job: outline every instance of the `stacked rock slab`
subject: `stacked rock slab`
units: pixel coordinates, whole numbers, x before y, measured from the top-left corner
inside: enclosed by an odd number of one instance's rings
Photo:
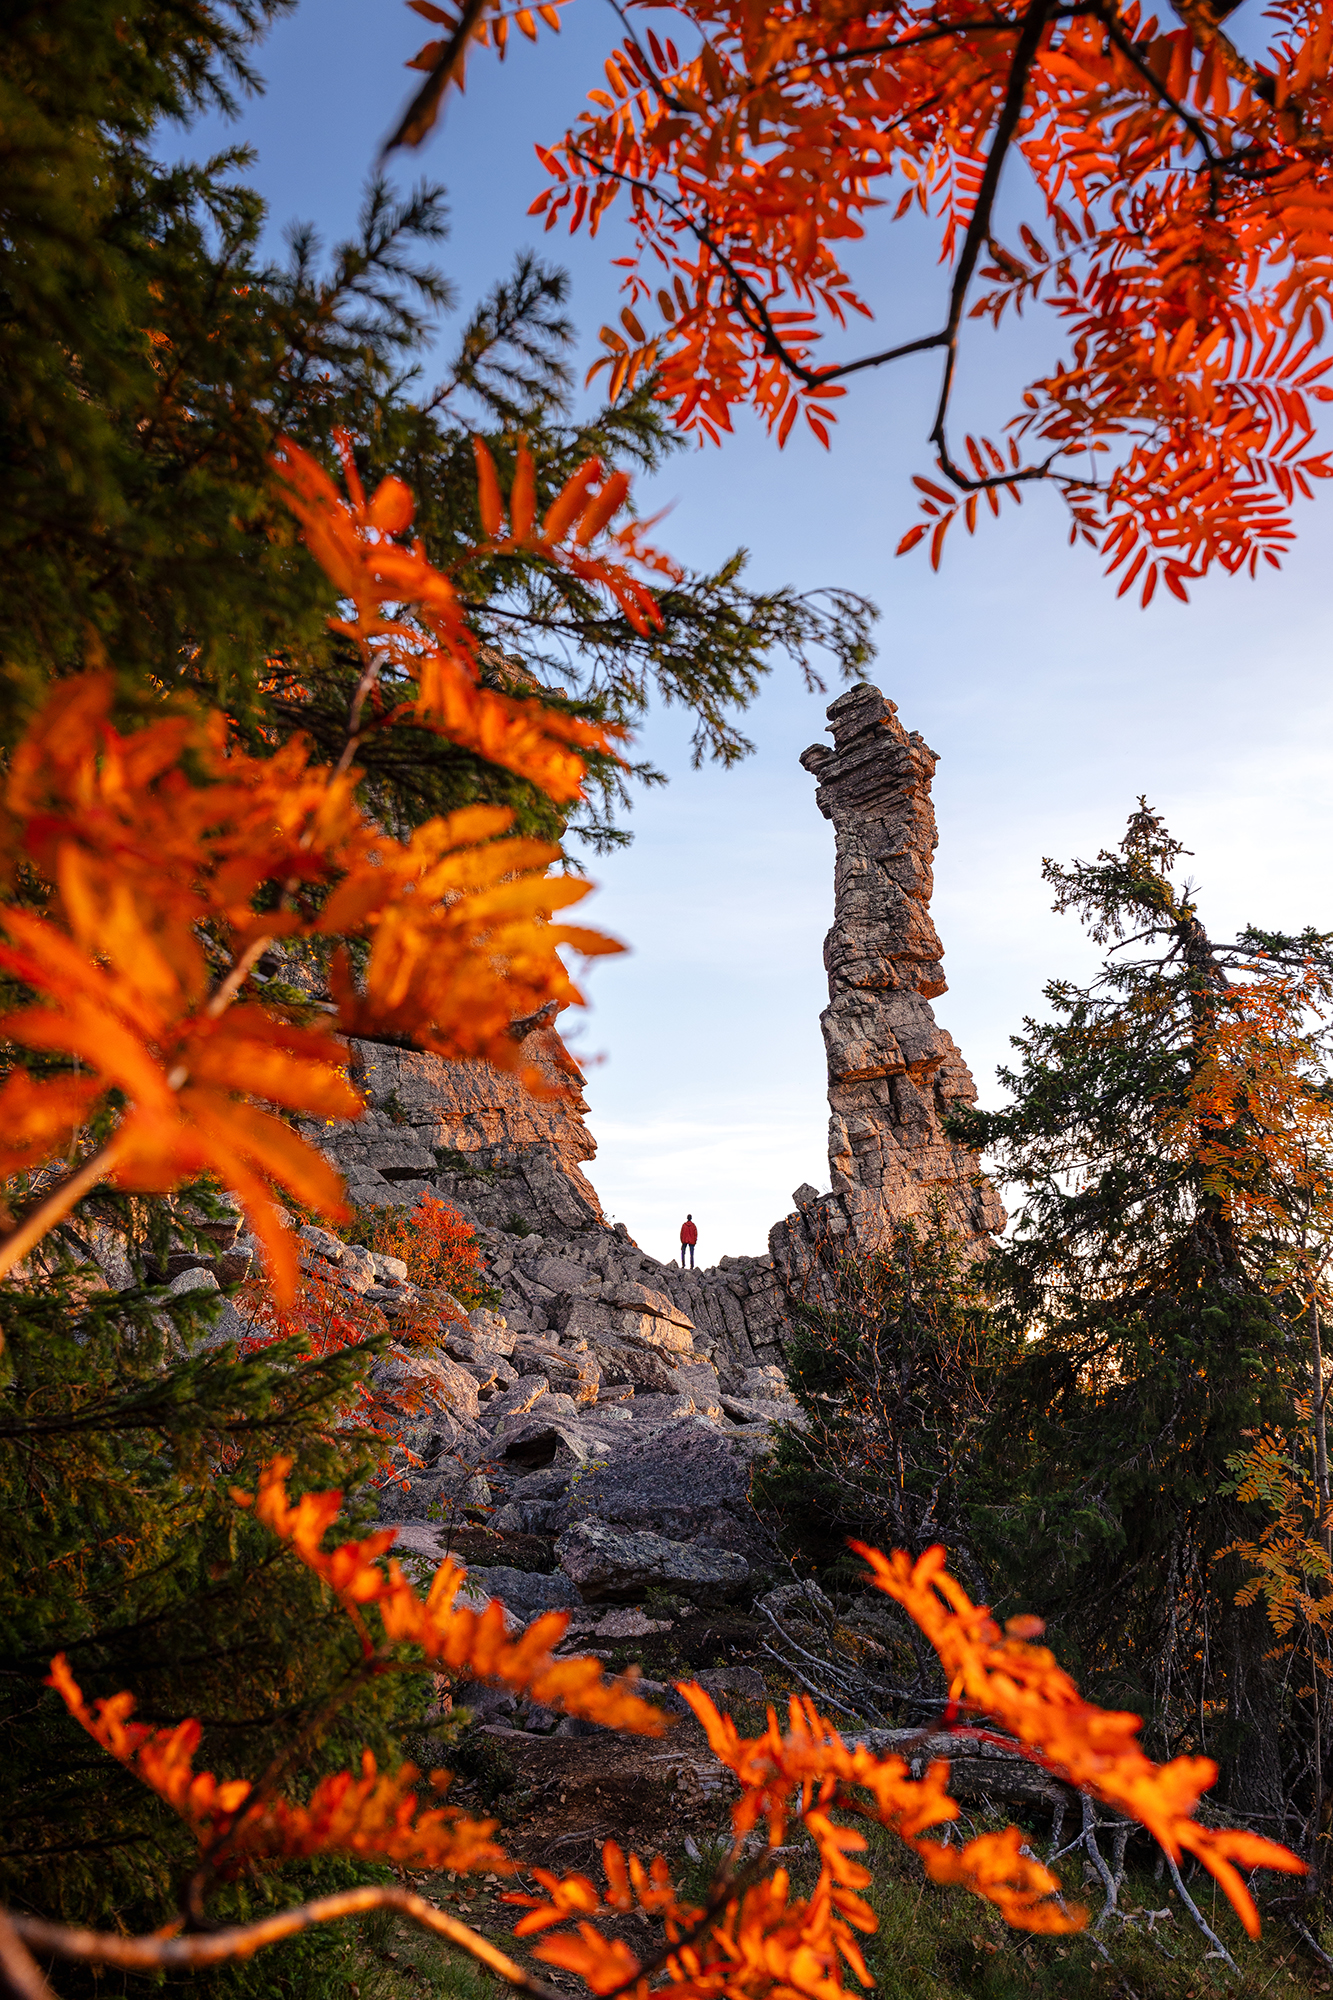
[[[816,804],[835,829],[835,916],[824,945],[830,1000],[821,1020],[827,1056],[831,1193],[821,1196],[810,1186],[796,1191],[797,1210],[769,1235],[775,1265],[791,1289],[806,1290],[820,1247],[860,1255],[882,1246],[896,1222],[941,1211],[946,1222],[977,1253],[1004,1224],[1004,1211],[972,1152],[947,1137],[943,1123],[952,1107],[976,1101],[975,1082],[953,1039],[936,1023],[930,1001],[946,991],[942,947],[930,915],[937,833],[930,791],[937,758],[918,733],[903,730],[894,703],[865,683],[840,696],[827,710],[834,745],[817,744],[804,751],[800,762],[817,780]]]

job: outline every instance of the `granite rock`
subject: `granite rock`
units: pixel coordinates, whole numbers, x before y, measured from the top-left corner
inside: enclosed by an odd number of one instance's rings
[[[576,1585],[584,1602],[631,1603],[642,1599],[653,1588],[667,1589],[702,1606],[716,1607],[737,1597],[748,1582],[749,1566],[742,1557],[724,1550],[672,1541],[656,1533],[627,1531],[596,1520],[583,1520],[566,1529],[556,1543],[557,1560]]]
[[[863,683],[840,696],[827,710],[834,742],[810,747],[800,760],[817,781],[816,803],[836,835],[834,918],[824,945],[830,1002],[821,1019],[827,1057],[831,1193],[820,1198],[806,1183],[794,1195],[796,1210],[769,1235],[775,1266],[788,1288],[809,1292],[810,1273],[835,1255],[867,1255],[882,1247],[902,1219],[930,1217],[937,1203],[971,1255],[984,1255],[1006,1216],[974,1153],[950,1138],[943,1127],[952,1109],[976,1101],[976,1086],[957,1046],[935,1020],[930,1001],[946,991],[940,942],[930,917],[936,826],[930,791],[937,758],[920,735],[902,728],[893,702]]]

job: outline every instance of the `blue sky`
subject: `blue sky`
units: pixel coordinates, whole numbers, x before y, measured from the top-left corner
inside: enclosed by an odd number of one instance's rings
[[[990,1101],[1011,1033],[1040,1006],[1042,982],[1093,962],[1075,923],[1051,915],[1039,864],[1113,844],[1142,792],[1192,849],[1205,920],[1219,932],[1246,922],[1332,928],[1328,581],[1333,567],[1333,516],[1327,502],[1299,510],[1297,549],[1281,572],[1199,585],[1187,607],[1161,594],[1147,612],[1115,596],[1090,551],[1069,549],[1060,506],[1042,493],[947,548],[941,573],[892,551],[915,515],[910,475],[926,471],[935,371],[926,358],[864,378],[842,403],[831,452],[798,435],[782,453],[748,420],[720,449],[682,453],[641,499],[673,508],[658,538],[686,561],[711,565],[743,543],[756,582],[851,586],[880,604],[878,682],[942,758],[934,787],[940,834],[934,907],[951,991],[936,1005]],[[608,1210],[654,1253],[669,1255],[686,1208],[700,1224],[700,1258],[758,1250],[800,1181],[827,1185],[821,942],[831,914],[831,839],[797,755],[822,732],[825,701],[778,667],[747,725],[757,754],[733,773],[689,770],[687,721],[677,712],[653,715],[642,746],[673,778],[637,805],[634,846],[593,866],[600,892],[584,909],[633,951],[596,967],[577,1048],[591,1057],[588,1092],[600,1155],[591,1172]],[[614,219],[596,240],[540,231],[524,212],[544,180],[531,148],[571,123],[613,37],[614,17],[602,0],[573,0],[561,35],[513,47],[505,65],[478,51],[438,133],[395,174],[445,183],[454,221],[442,258],[466,306],[528,243],[569,266],[585,367],[617,302]],[[190,150],[240,136],[254,144],[275,240],[297,218],[332,238],[350,229],[366,173],[412,82],[401,66],[428,31],[398,0],[304,0],[260,51],[267,89],[233,128],[194,136]],[[920,231],[885,225],[857,249],[853,266],[886,334],[936,325],[944,280]],[[1000,339],[979,332],[970,340],[959,424],[1000,434],[1023,382],[1060,353],[1056,323],[1040,313]]]

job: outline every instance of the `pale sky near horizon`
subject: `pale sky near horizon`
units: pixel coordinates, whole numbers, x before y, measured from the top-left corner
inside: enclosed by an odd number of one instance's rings
[[[1192,850],[1205,921],[1219,934],[1243,923],[1333,929],[1327,602],[1333,559],[1333,504],[1299,507],[1297,547],[1281,572],[1198,585],[1188,607],[1161,593],[1146,613],[1116,596],[1091,551],[1069,549],[1060,504],[1041,492],[948,547],[941,572],[892,552],[915,513],[910,474],[928,471],[935,363],[927,358],[865,376],[842,402],[830,452],[799,433],[782,453],[746,418],[721,448],[682,453],[640,497],[652,508],[672,503],[658,539],[690,563],[713,565],[744,543],[756,583],[853,587],[881,606],[875,680],[939,754],[935,908],[951,988],[935,1011],[962,1046],[985,1101],[996,1101],[995,1069],[1049,977],[1084,972],[1094,960],[1073,919],[1052,916],[1039,864],[1115,844],[1141,792]],[[700,1225],[699,1259],[760,1250],[799,1182],[827,1186],[825,1078],[818,1015],[827,997],[820,948],[832,911],[832,839],[797,756],[823,732],[825,703],[779,665],[745,726],[757,753],[734,772],[689,770],[687,721],[679,711],[653,714],[640,745],[673,779],[636,806],[633,847],[590,865],[599,890],[583,912],[633,948],[593,969],[590,1014],[571,1039],[589,1067],[594,1179],[607,1209],[654,1255],[671,1255],[687,1208]],[[531,148],[571,123],[613,37],[614,15],[600,0],[574,0],[562,35],[515,47],[504,67],[480,51],[440,130],[394,177],[445,182],[453,232],[440,257],[467,307],[527,244],[571,268],[581,371],[597,351],[596,328],[617,309],[614,222],[595,240],[542,231],[524,212],[544,180]],[[290,221],[313,220],[327,240],[350,231],[364,177],[412,82],[401,66],[427,34],[399,0],[303,0],[259,54],[268,90],[229,132],[211,123],[189,150],[242,136],[259,149],[254,179],[269,200],[275,247]],[[959,421],[999,436],[1023,384],[1064,349],[1054,318],[1038,309],[1013,336],[972,335]],[[879,314],[872,338],[936,325],[943,282],[920,238],[884,226],[855,251],[854,270]],[[827,341],[829,356],[865,351],[857,333]]]

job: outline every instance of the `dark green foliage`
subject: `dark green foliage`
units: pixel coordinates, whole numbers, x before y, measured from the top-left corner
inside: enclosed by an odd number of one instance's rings
[[[340,1485],[370,1466],[353,1433],[336,1436],[337,1417],[374,1350],[371,1344],[309,1362],[293,1342],[241,1359],[233,1346],[205,1344],[219,1295],[103,1289],[95,1265],[57,1268],[37,1290],[0,1289],[4,1382],[0,1400],[0,1503],[7,1557],[0,1583],[0,1892],[17,1905],[103,1922],[114,1909],[134,1923],[160,1923],[194,1845],[172,1814],[87,1738],[43,1685],[53,1653],[64,1650],[87,1696],[133,1690],[141,1717],[161,1726],[195,1716],[205,1724],[199,1766],[229,1775],[258,1775],[279,1750],[295,1750],[355,1652],[355,1637],[318,1582],[228,1497],[232,1483],[252,1490],[259,1464],[279,1450],[296,1459],[295,1485]],[[409,1692],[381,1688],[359,1700],[316,1738],[321,1768],[339,1768],[365,1743],[392,1756],[391,1722],[420,1706]]]
[[[1050,1622],[1060,1654],[1096,1699],[1145,1714],[1154,1755],[1191,1750],[1219,1757],[1230,1803],[1255,1814],[1278,1813],[1309,1766],[1298,1702],[1267,1654],[1273,1640],[1260,1609],[1238,1610],[1239,1564],[1217,1552],[1263,1525],[1229,1498],[1227,1462],[1258,1424],[1291,1421],[1294,1396],[1306,1385],[1306,1346],[1271,1275],[1269,1245],[1234,1222],[1188,1147],[1166,1136],[1205,1055],[1212,1003],[1234,968],[1253,962],[1253,934],[1219,947],[1205,933],[1190,888],[1171,879],[1182,849],[1142,804],[1119,850],[1067,869],[1045,864],[1060,908],[1074,908],[1108,954],[1099,977],[1086,987],[1056,981],[1045,989],[1054,1017],[1025,1023],[1018,1067],[1001,1074],[1013,1100],[1002,1112],[960,1114],[952,1129],[997,1160],[1000,1178],[1023,1199],[1014,1233],[982,1274],[995,1299],[997,1337],[1009,1348],[973,1481],[973,1519],[979,1554],[1007,1609],[1035,1610]],[[1328,957],[1327,939],[1268,939],[1273,967]]]
[[[990,1393],[987,1306],[941,1218],[921,1228],[904,1223],[883,1253],[860,1263],[832,1256],[808,1302],[791,1302],[793,1334],[786,1356],[791,1385],[805,1415],[805,1428],[783,1425],[776,1457],[761,1476],[764,1497],[781,1509],[788,1538],[831,1582],[860,1580],[864,1567],[844,1549],[847,1537],[914,1553],[942,1541],[959,1573],[974,1590],[980,1587],[963,1505]]]

